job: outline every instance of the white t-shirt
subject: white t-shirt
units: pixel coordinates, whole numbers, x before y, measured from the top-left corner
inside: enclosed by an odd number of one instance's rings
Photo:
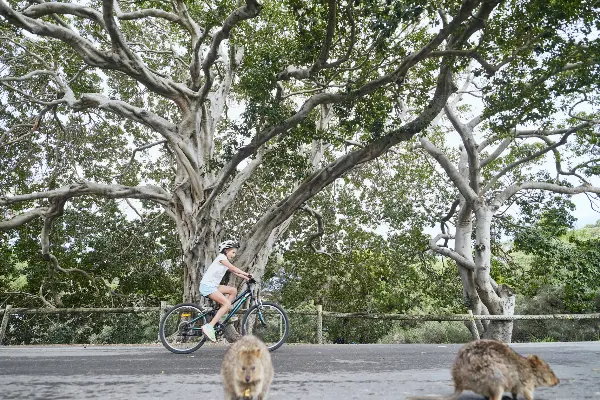
[[[201,285],[202,284],[213,286],[219,286],[223,277],[228,269],[225,265],[220,262],[223,260],[227,260],[227,255],[220,253],[216,258],[210,265],[206,271],[201,281]]]

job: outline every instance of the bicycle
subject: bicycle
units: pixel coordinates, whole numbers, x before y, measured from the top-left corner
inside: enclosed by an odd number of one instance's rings
[[[232,301],[232,310],[225,315],[224,319],[215,325],[216,338],[223,337],[225,326],[242,306],[250,299],[250,306],[243,316],[241,322],[241,335],[253,334],[258,337],[266,344],[269,351],[273,351],[283,345],[289,333],[289,319],[283,308],[279,304],[271,302],[264,302],[254,295],[254,286],[257,282],[253,279],[249,279],[245,290]],[[217,310],[213,307],[204,307],[191,303],[181,303],[172,307],[160,321],[159,330],[159,336],[162,343],[167,349],[176,354],[189,354],[199,349],[207,340],[200,327],[212,320]]]

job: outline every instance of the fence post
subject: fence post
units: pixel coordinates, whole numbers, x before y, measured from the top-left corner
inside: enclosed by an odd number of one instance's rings
[[[479,340],[480,338],[478,329],[474,319],[473,316],[472,310],[469,309],[468,312],[470,318],[469,321],[471,328],[470,330],[473,338],[473,340]]]
[[[316,305],[317,315],[317,343],[319,344],[323,344],[323,306],[319,304],[320,305]]]
[[[8,322],[10,315],[10,311],[12,307],[12,305],[6,305],[0,327],[0,345],[2,345],[4,341],[6,329],[8,324]]]
[[[159,330],[160,330],[160,323],[165,315],[166,313],[167,307],[167,303],[166,301],[162,301],[160,302],[159,321]],[[158,330],[157,337],[158,341],[160,341],[160,331],[159,332]]]

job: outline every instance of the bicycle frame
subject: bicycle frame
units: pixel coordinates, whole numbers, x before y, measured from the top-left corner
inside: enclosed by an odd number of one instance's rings
[[[250,284],[242,293],[241,293],[231,302],[233,307],[231,311],[225,315],[225,319],[220,323],[224,324],[230,320],[241,307],[249,298],[254,299]],[[194,323],[215,311],[216,309],[212,308],[204,313],[198,316],[189,322],[193,324]],[[201,327],[193,327],[192,330],[197,331],[201,330]]]

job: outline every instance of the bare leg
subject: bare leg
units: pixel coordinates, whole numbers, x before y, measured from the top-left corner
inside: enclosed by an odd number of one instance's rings
[[[222,305],[217,311],[215,316],[209,323],[213,328],[220,319],[231,307],[231,303],[227,297],[219,291],[211,293],[208,297],[212,300],[217,302]]]

